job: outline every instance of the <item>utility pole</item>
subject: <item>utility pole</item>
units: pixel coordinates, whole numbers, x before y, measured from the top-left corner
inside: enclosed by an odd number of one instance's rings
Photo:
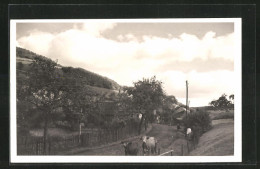
[[[188,108],[190,111],[190,99],[188,102]],[[191,114],[191,111],[190,112]]]
[[[188,81],[186,79],[186,116],[187,118],[188,105]]]

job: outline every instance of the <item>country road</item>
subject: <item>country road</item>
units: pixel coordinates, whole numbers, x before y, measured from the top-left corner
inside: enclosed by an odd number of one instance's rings
[[[152,129],[145,135],[149,136],[153,136],[157,138],[158,140],[158,148],[160,149],[160,153],[162,153],[173,149],[176,151],[172,154],[174,155],[180,155],[180,146],[179,144],[186,144],[185,140],[183,139],[183,135],[177,132],[176,127],[177,126],[170,126],[158,124],[152,124]],[[89,149],[85,151],[79,153],[73,154],[76,155],[86,155],[95,156],[93,155],[102,156],[107,156],[105,155],[114,156],[120,156],[124,155],[124,150],[123,146],[119,143],[94,149]],[[139,137],[136,137],[132,139],[129,139],[133,141],[131,142],[137,142],[140,148],[138,154],[138,155],[142,156],[142,150],[141,145],[142,143]],[[177,141],[178,143],[177,145],[176,143]]]

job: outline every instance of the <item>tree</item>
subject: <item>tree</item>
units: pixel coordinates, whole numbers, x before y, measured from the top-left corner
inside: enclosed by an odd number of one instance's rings
[[[143,80],[140,80],[136,82],[134,82],[134,87],[130,88],[126,90],[129,95],[132,99],[133,104],[142,115],[142,116],[141,120],[139,124],[139,133],[140,135],[142,125],[144,121],[145,126],[145,130],[146,129],[149,119],[150,121],[154,118],[151,117],[153,116],[152,112],[163,104],[164,92],[162,88],[162,82],[157,80],[155,76],[151,77],[153,78],[143,78]]]
[[[66,95],[63,99],[63,103],[64,103],[62,106],[64,113],[65,116],[63,120],[65,120],[70,124],[71,128],[75,129],[75,128],[79,127],[79,126],[81,122],[86,120],[87,116],[90,111],[90,107],[92,104],[92,99],[94,95],[94,93],[87,87],[78,83],[78,77],[72,76],[68,73],[71,73],[69,72],[71,68],[65,68],[67,69],[62,69],[62,70],[64,74],[64,79],[63,79],[66,84]]]
[[[218,107],[223,108],[224,109],[229,107],[230,103],[231,102],[227,99],[227,95],[226,94],[222,94],[222,97],[221,95],[217,101],[218,101]]]
[[[170,124],[172,124],[174,120],[173,119],[172,115],[175,109],[175,106],[178,102],[175,96],[171,95],[169,96],[165,96],[163,100],[162,111],[160,115],[161,120],[165,123]]]
[[[62,100],[65,95],[66,89],[63,79],[62,72],[57,69],[57,62],[55,62],[50,59],[45,58],[36,56],[33,60],[32,64],[30,66],[30,70],[27,75],[27,77],[22,84],[18,84],[17,97],[17,101],[25,101],[30,103],[34,109],[31,109],[31,114],[37,115],[39,123],[43,122],[43,138],[44,142],[43,145],[44,154],[46,154],[46,146],[49,123],[59,116],[62,112],[61,110]],[[29,120],[29,115],[26,120]]]
[[[219,107],[218,106],[218,101],[216,100],[214,100],[210,102],[209,105],[213,106],[215,108]]]
[[[223,94],[216,100],[211,101],[209,104],[210,105],[211,105],[216,108],[226,109],[230,107],[232,104],[232,102],[227,99],[227,95],[225,93]],[[228,98],[230,98],[234,97],[232,96],[230,97]]]
[[[132,99],[128,93],[127,94],[128,89],[131,89],[128,87],[122,87],[119,91],[116,97],[116,104],[117,106],[116,115],[118,118],[122,118],[127,119],[131,116],[132,116],[133,112],[135,112],[134,106],[132,100]]]

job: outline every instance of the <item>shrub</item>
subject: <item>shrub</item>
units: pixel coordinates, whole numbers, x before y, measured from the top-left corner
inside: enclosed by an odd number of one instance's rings
[[[197,112],[189,114],[188,116],[183,119],[184,124],[185,128],[190,128],[194,131],[193,132],[200,136],[202,134],[211,128],[211,119],[208,112],[203,111],[201,112]]]
[[[128,120],[128,124],[137,125],[139,125],[140,121],[138,118],[131,118]]]
[[[107,126],[108,127],[116,129],[125,127],[126,123],[125,121],[117,118],[113,118],[115,119],[112,119],[111,123],[108,123]]]

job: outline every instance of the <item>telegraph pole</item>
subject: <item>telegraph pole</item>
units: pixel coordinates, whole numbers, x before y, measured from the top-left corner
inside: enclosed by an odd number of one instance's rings
[[[186,116],[187,118],[188,105],[188,81],[186,79]]]

